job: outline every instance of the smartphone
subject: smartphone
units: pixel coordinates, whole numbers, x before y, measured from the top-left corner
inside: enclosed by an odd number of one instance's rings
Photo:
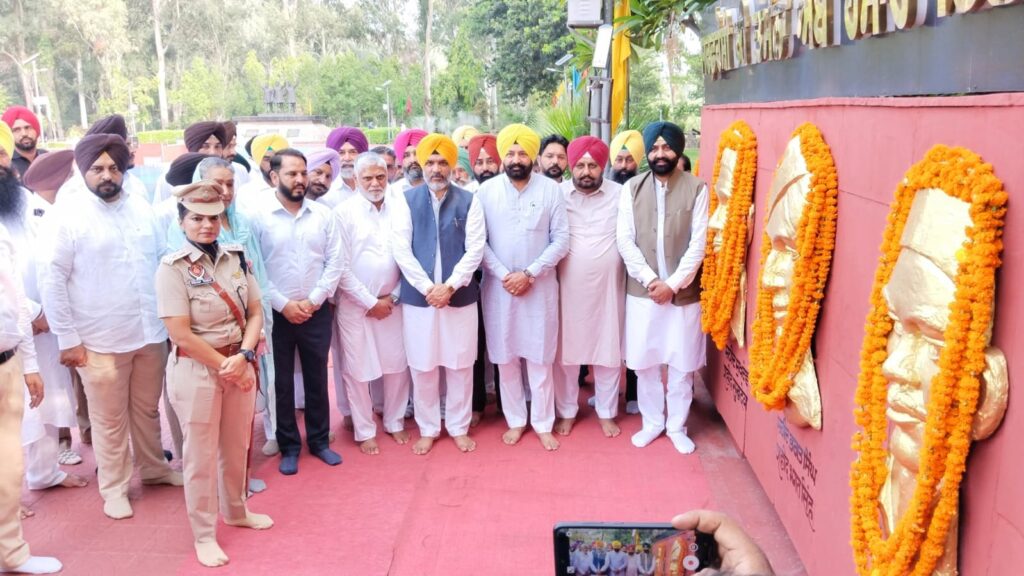
[[[615,574],[631,574],[661,576],[691,576],[708,567],[718,567],[719,561],[716,543],[711,535],[691,530],[685,531],[676,530],[669,524],[650,523],[646,524],[584,522],[580,523],[559,523],[554,528],[555,574],[559,576],[609,576]]]

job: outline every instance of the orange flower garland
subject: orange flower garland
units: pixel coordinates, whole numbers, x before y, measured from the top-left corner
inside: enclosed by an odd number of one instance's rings
[[[1002,231],[1008,197],[990,165],[970,150],[939,145],[931,149],[923,160],[912,167],[897,190],[884,237],[881,256],[871,295],[871,307],[866,324],[856,399],[856,423],[863,429],[854,435],[853,447],[859,454],[851,469],[852,544],[859,573],[863,576],[931,575],[944,553],[949,529],[958,512],[960,487],[972,437],[972,425],[978,402],[993,309],[996,269],[1001,265]],[[887,539],[882,536],[879,497],[889,472],[887,464],[888,419],[886,415],[888,383],[881,369],[887,355],[888,338],[893,326],[883,294],[900,252],[900,240],[916,192],[935,187],[970,204],[971,225],[960,255],[955,294],[938,362],[939,372],[930,382],[921,462],[911,503]]]
[[[740,275],[746,264],[748,218],[752,201],[757,163],[757,147],[756,136],[748,125],[742,120],[736,120],[721,134],[713,171],[709,202],[709,214],[714,214],[719,202],[715,189],[719,176],[723,151],[728,147],[736,152],[736,163],[733,176],[733,188],[728,205],[726,222],[722,231],[722,246],[718,253],[712,249],[718,231],[708,228],[706,250],[701,281],[701,296],[702,328],[704,332],[710,334],[719,350],[724,349],[729,337],[730,323],[739,286]]]
[[[756,314],[753,327],[753,341],[750,356],[750,384],[755,398],[770,410],[783,410],[795,377],[811,344],[830,267],[835,242],[838,192],[838,179],[831,152],[817,127],[810,123],[804,123],[795,130],[791,137],[799,137],[801,153],[807,164],[811,179],[805,205],[797,230],[796,249],[799,255],[795,262],[789,301],[780,336],[777,332],[772,305],[773,293],[762,284],[765,265],[773,243],[766,232],[762,235],[760,269]]]

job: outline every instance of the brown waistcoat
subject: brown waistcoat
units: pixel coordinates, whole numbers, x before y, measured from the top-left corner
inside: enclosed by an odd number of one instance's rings
[[[669,178],[666,188],[664,234],[665,261],[670,274],[675,271],[687,249],[691,238],[691,226],[694,207],[703,182],[691,174],[677,169]],[[634,223],[636,234],[636,243],[651,268],[657,273],[658,215],[654,175],[650,172],[644,172],[631,179],[630,184],[633,201]],[[702,269],[698,269],[696,276],[690,284],[679,289],[672,300],[673,304],[680,306],[700,301],[700,282]],[[627,294],[639,297],[649,297],[648,291],[635,278],[627,277]]]

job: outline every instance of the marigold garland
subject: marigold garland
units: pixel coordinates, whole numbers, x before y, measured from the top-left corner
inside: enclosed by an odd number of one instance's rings
[[[993,309],[996,269],[1001,265],[1002,231],[1008,197],[990,165],[970,150],[939,145],[931,149],[922,161],[912,167],[897,189],[882,244],[882,252],[871,295],[871,307],[865,329],[856,399],[856,421],[861,429],[853,437],[853,448],[859,454],[851,469],[852,545],[859,574],[863,576],[931,575],[943,555],[950,526],[958,512],[960,487],[972,437],[972,424],[977,407]],[[916,192],[935,187],[970,204],[971,223],[960,257],[954,298],[938,362],[940,372],[931,380],[920,466],[911,503],[888,538],[883,538],[879,497],[889,472],[887,464],[888,419],[886,415],[888,383],[881,369],[887,354],[888,337],[893,326],[882,291],[890,278],[900,250],[900,241]]]
[[[759,283],[750,357],[750,384],[755,398],[771,411],[785,408],[787,397],[813,338],[835,245],[838,193],[838,179],[831,152],[817,127],[810,123],[804,123],[795,130],[790,138],[800,138],[800,149],[811,176],[805,205],[797,229],[796,248],[798,256],[795,262],[786,316],[783,322],[781,335],[777,334],[772,303],[773,293],[763,285],[764,267],[773,244],[766,231],[762,236]],[[766,225],[771,212],[765,216]]]
[[[704,332],[710,334],[718,349],[723,350],[728,341],[731,321],[741,273],[745,269],[746,261],[748,221],[753,194],[757,162],[757,147],[756,136],[748,125],[743,120],[736,120],[721,134],[712,176],[712,187],[709,200],[709,214],[714,214],[719,202],[714,189],[718,181],[723,153],[726,148],[736,151],[736,163],[733,176],[733,188],[728,205],[726,222],[722,231],[722,247],[718,253],[712,249],[717,232],[709,227],[707,234],[707,245],[701,281],[701,296],[702,328]]]

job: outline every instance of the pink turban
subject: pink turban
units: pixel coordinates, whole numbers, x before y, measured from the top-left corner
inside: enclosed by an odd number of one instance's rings
[[[589,154],[598,165],[603,169],[606,165],[609,155],[609,148],[602,140],[593,136],[586,135],[574,139],[569,145],[567,152],[569,169],[571,170],[582,157]]]
[[[326,140],[326,147],[338,152],[345,143],[350,143],[360,153],[367,152],[369,147],[367,137],[359,128],[348,126],[340,126],[331,131]]]
[[[307,161],[307,171],[311,172],[316,169],[325,164],[329,164],[332,171],[331,181],[337,180],[340,170],[340,155],[333,149],[324,148],[311,151],[306,155]]]
[[[3,114],[1,120],[13,128],[16,120],[22,120],[28,123],[35,131],[39,136],[41,133],[40,122],[35,114],[29,109],[23,106],[10,106]]]
[[[409,146],[416,147],[422,139],[429,134],[424,130],[415,128],[402,131],[397,136],[394,145],[396,156],[399,162],[404,158],[405,149]]]

